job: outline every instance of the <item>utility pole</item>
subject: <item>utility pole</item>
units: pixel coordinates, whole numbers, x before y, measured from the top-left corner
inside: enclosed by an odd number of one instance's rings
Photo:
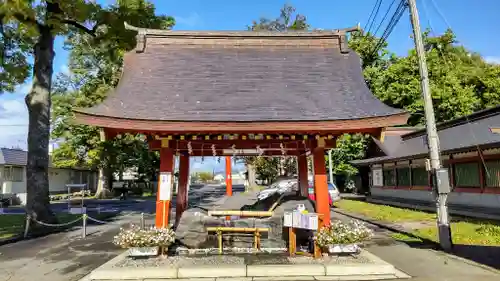
[[[448,174],[448,170],[442,168],[440,157],[439,142],[434,113],[429,83],[428,72],[426,61],[426,55],[424,49],[417,8],[416,4],[416,0],[408,0],[411,21],[413,29],[416,52],[418,57],[421,82],[421,87],[424,103],[425,117],[427,134],[427,138],[430,160],[430,170],[432,177],[433,192],[435,197],[439,238],[440,245],[443,250],[448,251],[452,249],[451,230],[450,230],[448,209],[447,204],[447,198],[450,191],[450,186]]]

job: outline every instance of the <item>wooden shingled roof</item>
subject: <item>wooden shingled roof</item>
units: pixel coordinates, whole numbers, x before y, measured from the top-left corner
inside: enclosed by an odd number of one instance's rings
[[[74,110],[81,122],[102,127],[137,128],[156,124],[148,129],[172,129],[171,122],[304,122],[357,120],[357,127],[363,127],[359,121],[367,119],[370,127],[382,127],[404,124],[407,117],[406,113],[388,106],[377,99],[369,90],[364,80],[359,55],[347,48],[345,35],[350,29],[342,30],[311,32],[286,32],[220,31],[214,32],[149,30],[127,26],[138,31],[137,50],[127,53],[124,59],[123,74],[118,86],[103,103],[91,108]]]

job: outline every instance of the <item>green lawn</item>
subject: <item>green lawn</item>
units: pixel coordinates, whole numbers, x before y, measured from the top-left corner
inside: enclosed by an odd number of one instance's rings
[[[334,205],[339,208],[353,213],[361,214],[368,217],[378,220],[389,222],[397,222],[420,221],[434,221],[437,215],[418,211],[382,205],[373,204],[361,201],[343,199],[335,203]]]
[[[13,237],[23,233],[24,229],[25,219],[25,215],[13,214],[2,214],[0,217],[0,239],[3,239]],[[60,224],[61,223],[69,222],[74,220],[81,215],[73,214],[56,214]],[[77,224],[79,223],[74,223]]]
[[[342,200],[334,204],[341,209],[353,213],[361,214],[368,217],[382,221],[396,223],[421,221],[426,222],[435,221],[437,216],[425,212],[369,203],[360,201],[348,200]],[[452,239],[455,244],[474,245],[491,245],[500,246],[500,222],[476,220],[474,219],[461,219],[453,218],[451,223]],[[434,241],[438,241],[437,227],[426,227],[415,229],[411,232],[416,238],[397,233],[391,236],[396,239],[407,242],[423,241],[417,237],[428,239]]]

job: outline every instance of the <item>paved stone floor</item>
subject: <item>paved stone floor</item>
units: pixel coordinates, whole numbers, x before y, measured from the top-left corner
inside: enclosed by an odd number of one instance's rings
[[[120,225],[139,221],[139,210],[133,213],[123,216],[116,223],[97,226],[91,226],[88,231],[89,235],[86,239],[81,239],[81,230],[73,231],[51,235],[41,238],[0,246],[0,281],[76,281],[94,269],[123,251],[112,245],[112,238],[117,232]],[[414,277],[410,280],[423,281],[442,281],[451,280],[456,281],[467,280],[496,281],[500,280],[500,274],[448,256],[442,253],[432,250],[397,242],[390,237],[390,232],[371,225],[376,234],[373,240],[367,246],[367,250],[393,265],[400,270]],[[347,219],[334,212],[333,217],[339,219]]]

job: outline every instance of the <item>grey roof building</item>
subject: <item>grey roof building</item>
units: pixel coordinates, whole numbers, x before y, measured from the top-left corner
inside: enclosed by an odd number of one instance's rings
[[[19,149],[0,148],[0,165],[8,165],[21,166],[25,166],[27,163],[27,152],[20,149]]]
[[[500,146],[500,134],[493,132],[495,128],[500,128],[500,106],[477,112],[467,116],[441,123],[437,126],[440,143],[441,154],[448,154],[460,151],[482,149]],[[426,157],[428,153],[427,142],[427,136],[425,128],[399,136],[392,136],[383,142],[376,141],[376,143],[385,155],[383,156],[353,161],[352,164],[363,165],[381,163],[391,161],[405,160]]]

